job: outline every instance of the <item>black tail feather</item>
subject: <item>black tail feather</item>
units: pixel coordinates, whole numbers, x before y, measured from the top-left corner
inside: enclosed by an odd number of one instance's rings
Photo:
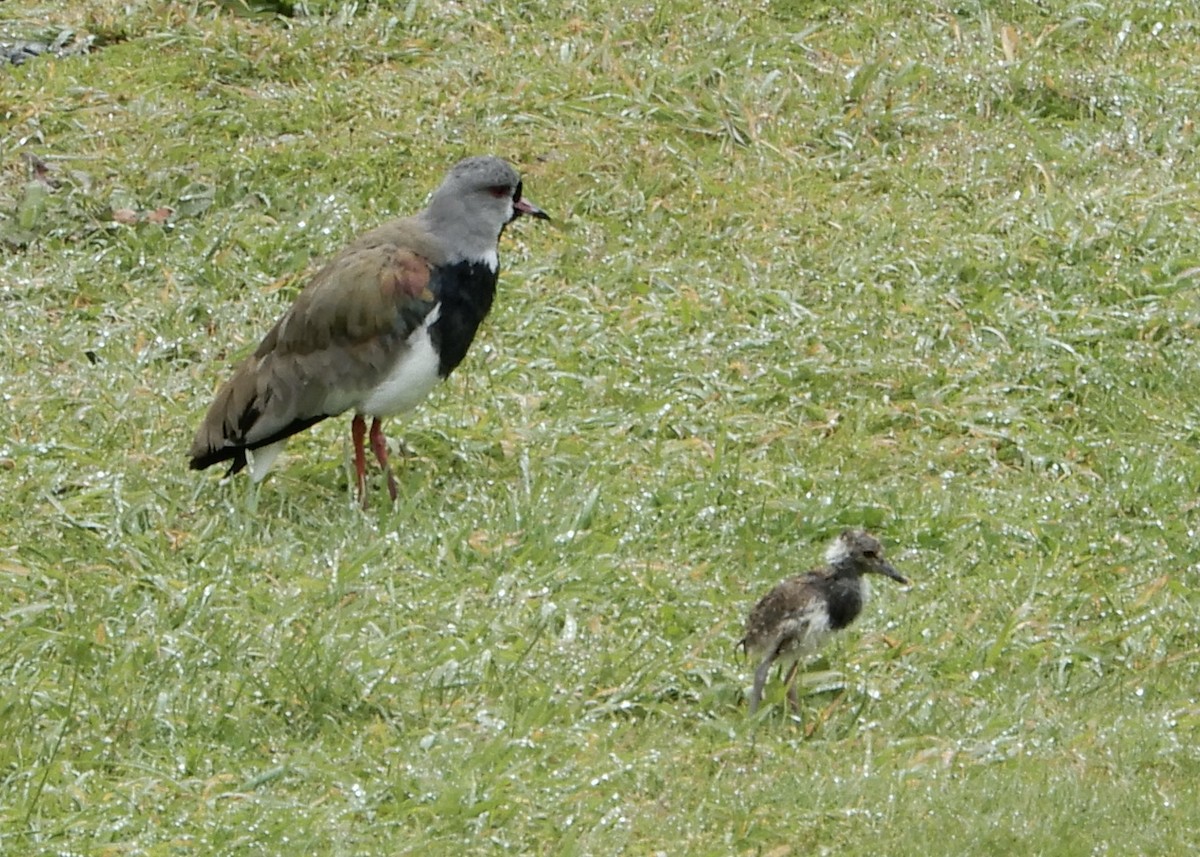
[[[190,460],[189,467],[194,470],[202,470],[224,461],[231,461],[226,477],[236,474],[247,466],[247,451],[251,451],[277,442],[306,429],[328,417],[328,415],[318,415],[295,420],[287,426],[269,436],[251,444],[236,445],[232,444],[209,450],[202,454],[193,456]]]

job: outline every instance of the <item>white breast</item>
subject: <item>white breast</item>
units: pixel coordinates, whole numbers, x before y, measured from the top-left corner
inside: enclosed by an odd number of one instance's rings
[[[775,639],[784,641],[780,648],[779,662],[787,664],[808,656],[822,647],[832,635],[828,614],[823,603],[817,603],[798,613],[787,618],[780,626],[779,634]]]
[[[355,409],[360,413],[370,416],[389,416],[409,410],[424,400],[440,379],[438,374],[439,356],[433,346],[429,329],[437,320],[440,314],[440,303],[427,316],[422,325],[410,335],[407,350],[397,361],[383,381],[367,394]]]

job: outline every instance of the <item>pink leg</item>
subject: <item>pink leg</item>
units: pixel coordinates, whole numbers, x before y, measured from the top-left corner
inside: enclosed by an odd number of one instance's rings
[[[364,418],[360,415],[355,415],[352,422],[352,442],[354,450],[354,459],[359,502],[366,508],[366,479],[365,470],[366,466],[365,457],[364,440],[366,433],[366,424]]]
[[[387,440],[381,429],[382,422],[380,418],[374,418],[370,430],[370,438],[373,450],[376,458],[387,477],[389,493],[393,502],[397,500],[398,494],[397,483],[388,462]]]

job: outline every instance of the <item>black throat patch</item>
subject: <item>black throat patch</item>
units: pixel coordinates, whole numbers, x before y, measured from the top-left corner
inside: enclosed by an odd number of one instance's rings
[[[438,374],[443,378],[449,375],[465,356],[479,326],[490,310],[494,299],[499,272],[481,261],[463,261],[435,268],[428,286],[440,303],[440,315],[430,329],[431,341],[439,356]]]
[[[825,591],[826,601],[831,630],[840,630],[852,623],[862,610],[864,602],[861,579],[857,575],[849,577],[835,577],[829,580]]]

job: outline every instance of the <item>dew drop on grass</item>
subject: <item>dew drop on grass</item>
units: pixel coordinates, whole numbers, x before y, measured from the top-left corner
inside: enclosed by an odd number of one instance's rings
[[[568,612],[565,617],[562,631],[560,635],[560,641],[563,643],[571,643],[575,641],[577,637],[577,621],[572,613]]]

